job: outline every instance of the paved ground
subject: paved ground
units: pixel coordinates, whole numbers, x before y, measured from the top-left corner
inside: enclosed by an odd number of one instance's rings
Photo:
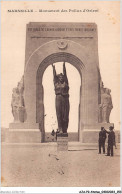
[[[111,186],[112,187],[120,187],[120,148],[114,150],[115,154],[114,157],[107,157],[103,154],[99,155],[98,151],[96,146],[86,146],[74,144],[69,146],[69,152],[57,152],[56,147],[56,143],[48,143],[41,146],[40,144],[34,145],[35,144],[29,145],[24,144],[20,146],[16,144],[14,145],[10,144],[6,145],[7,144],[2,144],[2,173],[1,171],[2,176],[1,181],[2,179],[2,186],[17,187],[62,187],[107,187]]]

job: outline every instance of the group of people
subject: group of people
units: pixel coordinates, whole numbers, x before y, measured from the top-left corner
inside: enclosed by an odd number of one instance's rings
[[[101,127],[101,131],[99,133],[99,154],[101,154],[101,148],[103,148],[103,154],[105,154],[105,146],[106,136],[107,138],[106,134],[107,132],[108,136],[108,140],[107,155],[105,156],[113,156],[114,155],[113,151],[113,147],[114,145],[116,149],[115,133],[113,130],[114,128],[115,127],[111,126],[109,127],[109,131],[105,130],[105,128],[103,127]]]

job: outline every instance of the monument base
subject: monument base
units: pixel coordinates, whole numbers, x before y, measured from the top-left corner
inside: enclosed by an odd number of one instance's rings
[[[40,129],[40,124],[38,123],[33,123],[23,122],[25,123],[18,122],[14,122],[9,124],[9,129]]]
[[[46,135],[43,128],[41,127],[43,126],[38,123],[28,123],[24,122],[26,123],[10,123],[9,128],[9,130],[7,130],[6,135],[5,142],[10,143],[36,143],[47,142]],[[86,125],[83,126],[83,130],[80,131],[76,134],[75,135],[77,138],[74,137],[74,134],[71,136],[66,133],[57,134],[57,150],[60,151],[64,151],[68,150],[68,141],[79,141],[83,143],[96,143],[98,142],[99,134],[101,127],[103,127],[107,130],[109,130],[109,127],[115,125],[112,123],[98,123],[94,124]],[[120,137],[117,137],[116,140],[118,141],[120,141],[121,140],[117,140]],[[118,136],[120,135],[116,135]]]
[[[57,136],[57,151],[68,151],[68,133],[58,133]]]
[[[6,139],[6,143],[41,143],[42,141],[42,133],[38,131],[32,130],[34,131],[28,131],[30,130],[26,131],[22,130],[24,131],[19,131],[15,130],[17,131],[8,131]]]
[[[98,143],[99,135],[99,133],[101,129],[101,127],[103,127],[107,130],[109,130],[110,125],[111,126],[115,126],[114,125],[113,123],[97,123],[99,124],[91,125],[85,125],[80,137],[80,141],[83,143]]]
[[[40,128],[40,124],[38,123],[10,123],[9,128],[9,129],[6,134],[6,143],[39,143],[44,142],[44,133]]]

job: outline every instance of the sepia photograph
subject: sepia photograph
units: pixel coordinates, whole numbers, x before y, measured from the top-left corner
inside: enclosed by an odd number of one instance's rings
[[[41,193],[42,188],[55,187],[61,192],[60,188],[65,187],[77,187],[77,192],[82,193],[84,188],[90,187],[94,190],[97,187],[104,188],[119,188],[117,192],[121,192],[120,186],[120,144],[120,82],[120,1],[17,1],[1,1],[1,107],[1,188],[4,190],[10,187],[21,188],[20,191],[24,193],[24,187],[39,187]]]

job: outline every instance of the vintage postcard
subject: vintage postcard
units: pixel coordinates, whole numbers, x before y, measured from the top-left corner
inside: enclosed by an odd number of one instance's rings
[[[12,191],[26,193],[25,187],[28,187],[28,193],[51,192],[68,192],[70,187],[77,190],[69,190],[75,193],[94,192],[104,193],[111,190],[120,193],[120,104],[120,1],[1,1],[1,108],[1,185],[2,191],[8,191],[10,186]]]

